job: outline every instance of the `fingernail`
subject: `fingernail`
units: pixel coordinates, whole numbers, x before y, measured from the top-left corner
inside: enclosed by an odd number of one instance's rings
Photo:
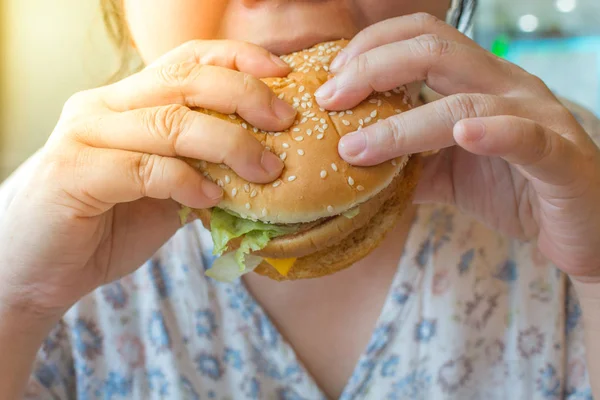
[[[220,199],[223,195],[223,190],[217,185],[209,181],[204,181],[202,184],[202,190],[204,194],[207,198],[212,200],[216,200]]]
[[[336,72],[343,66],[345,65],[348,58],[348,54],[343,50],[341,50],[337,56],[330,65],[330,71],[335,73]]]
[[[333,97],[337,88],[336,78],[332,78],[334,79],[331,79],[319,88],[315,93],[315,97],[316,97],[322,100],[327,100]]]
[[[268,175],[273,176],[279,175],[284,165],[280,158],[276,156],[276,155],[265,149],[263,152],[261,159],[261,164],[264,170],[266,171]]]
[[[289,65],[286,63],[279,57],[273,54],[271,54],[271,57],[274,63],[278,65],[280,67],[289,68]]]
[[[355,157],[363,152],[366,148],[366,140],[365,135],[361,132],[355,132],[344,136],[340,141],[340,154],[350,157]]]
[[[276,97],[275,97],[272,108],[276,116],[281,120],[287,123],[291,119],[295,117],[296,111],[294,108],[284,101]]]
[[[458,134],[462,136],[465,141],[475,142],[481,140],[485,134],[486,129],[485,125],[481,122],[477,120],[473,119],[474,120],[465,120],[461,121],[458,125]]]

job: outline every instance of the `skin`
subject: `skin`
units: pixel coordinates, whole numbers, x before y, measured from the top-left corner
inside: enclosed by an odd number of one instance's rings
[[[254,140],[225,124],[189,110],[197,105],[228,113],[236,112],[264,130],[284,129],[291,123],[294,111],[279,103],[255,77],[284,75],[289,71],[270,54],[287,53],[327,39],[354,38],[334,67],[336,79],[319,92],[319,105],[334,110],[354,106],[372,90],[385,90],[420,79],[444,97],[341,140],[339,152],[349,163],[369,166],[407,153],[444,149],[428,159],[416,199],[421,202],[449,202],[505,233],[539,242],[540,251],[571,277],[581,301],[588,339],[600,330],[600,150],[540,80],[493,56],[432,15],[442,19],[448,7],[448,1],[370,0],[288,1],[124,0],[127,20],[137,48],[149,68],[116,84],[77,94],[69,101],[47,145],[32,161],[32,170],[0,224],[0,296],[0,352],[6,356],[0,364],[0,392],[4,398],[17,398],[24,388],[32,360],[44,337],[69,306],[102,284],[133,272],[178,229],[177,202],[194,207],[211,207],[219,202],[221,191],[173,156],[185,156],[225,163],[249,181],[264,182],[275,180],[283,166]],[[361,265],[379,265],[377,275],[359,265],[332,277],[281,286],[251,275],[244,281],[290,341],[325,392],[332,397],[338,396],[369,336],[397,264],[410,221],[409,214],[391,237]],[[596,396],[600,395],[600,344],[587,340],[590,377]],[[310,301],[332,306],[309,316],[296,313]],[[368,305],[351,295],[369,287]],[[336,357],[337,369],[330,371],[328,357]],[[339,315],[335,325],[326,316]],[[211,132],[220,131],[217,142]],[[357,335],[342,335],[352,329]]]

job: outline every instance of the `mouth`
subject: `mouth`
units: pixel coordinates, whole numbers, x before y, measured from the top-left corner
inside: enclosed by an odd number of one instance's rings
[[[310,34],[301,36],[286,38],[279,38],[275,40],[268,40],[261,43],[255,43],[266,49],[272,53],[278,56],[289,54],[309,48],[319,43],[350,38],[337,34],[330,34],[326,35],[318,34]]]

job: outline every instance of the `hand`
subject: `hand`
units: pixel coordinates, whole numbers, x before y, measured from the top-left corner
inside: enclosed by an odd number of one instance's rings
[[[336,77],[321,88],[317,95],[320,106],[339,111],[354,106],[373,91],[384,91],[417,81],[424,81],[432,89],[445,97],[346,136],[340,142],[339,150],[344,160],[357,165],[373,165],[406,154],[445,149],[428,158],[416,196],[417,202],[440,202],[453,204],[502,232],[523,238],[537,238],[540,251],[566,273],[573,277],[600,280],[600,151],[576,120],[539,79],[486,51],[452,27],[429,15],[418,14],[388,20],[368,28],[357,36],[331,65]]]
[[[294,120],[295,110],[279,99],[257,77],[287,75],[288,67],[266,51],[248,43],[216,42],[191,42],[171,52],[141,72],[115,84],[77,94],[67,102],[58,125],[39,156],[31,179],[25,182],[0,223],[0,296],[2,304],[11,303],[43,313],[59,313],[96,287],[132,272],[153,254],[180,226],[178,215],[179,203],[195,208],[212,207],[220,201],[223,191],[178,157],[186,157],[226,164],[248,181],[266,183],[276,179],[284,166],[279,158],[265,149],[256,139],[236,125],[193,111],[189,107],[201,107],[228,114],[237,113],[257,127],[270,131],[286,129]]]

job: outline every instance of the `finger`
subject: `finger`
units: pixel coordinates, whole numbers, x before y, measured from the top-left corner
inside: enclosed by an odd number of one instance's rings
[[[335,73],[337,72],[352,59],[363,53],[381,46],[394,42],[407,40],[419,36],[427,34],[433,34],[450,41],[454,41],[464,45],[476,48],[481,48],[478,44],[445,22],[427,13],[418,13],[389,19],[370,26],[363,30],[352,39],[331,64],[330,70]]]
[[[194,63],[182,63],[147,69],[109,86],[99,89],[99,94],[106,105],[114,111],[122,111],[173,104],[177,104],[208,109],[227,114],[238,114],[248,122],[259,128],[271,131],[280,131],[290,126],[294,119],[296,112],[291,106],[279,98],[261,81],[247,74],[220,67],[201,65]]]
[[[492,117],[468,119],[458,122],[454,128],[454,137],[457,144],[472,153],[480,155],[501,157],[508,162],[517,166],[527,175],[543,182],[555,185],[564,185],[576,181],[581,169],[580,160],[584,160],[575,144],[548,128],[532,120],[511,116],[494,116]]]
[[[456,123],[464,119],[489,116],[500,114],[511,114],[518,115],[526,111],[511,100],[495,96],[476,94],[461,94],[446,97],[435,102],[421,106],[387,119],[353,133],[344,136],[339,143],[339,153],[347,161],[355,165],[368,166],[375,165],[400,156],[445,148],[456,144],[453,135],[453,128]]]
[[[195,40],[186,43],[171,51],[154,61],[148,68],[154,68],[167,65],[186,63],[193,63],[203,65],[213,65],[244,72],[259,78],[285,76],[290,72],[290,67],[280,58],[261,47],[247,42],[228,40]]]
[[[479,93],[504,94],[518,85],[526,85],[528,81],[507,79],[507,68],[512,68],[509,64],[501,61],[486,51],[466,46],[456,42],[446,40],[434,35],[424,35],[409,40],[391,43],[369,51],[358,56],[348,63],[340,72],[317,91],[316,96],[320,106],[334,110],[341,110],[354,107],[374,91],[384,92],[412,82],[423,81],[433,90],[443,95],[449,95],[455,93]]]
[[[227,164],[240,176],[249,181],[263,183],[271,182],[279,176],[283,168],[283,163],[279,157],[268,151],[242,126],[191,110],[184,106],[173,105],[159,107],[139,109],[121,113],[113,113],[86,123],[82,128],[73,128],[75,139],[90,146],[112,149],[118,149],[170,157],[181,156],[216,163]]]
[[[214,206],[221,200],[223,193],[221,188],[204,177],[190,165],[179,159],[126,151],[103,149],[81,146],[77,154],[77,168],[73,168],[74,176],[63,176],[64,184],[70,194],[97,208],[101,212],[108,206],[119,203],[126,203],[146,197],[158,199],[172,199],[184,205],[194,208],[206,208]]]

